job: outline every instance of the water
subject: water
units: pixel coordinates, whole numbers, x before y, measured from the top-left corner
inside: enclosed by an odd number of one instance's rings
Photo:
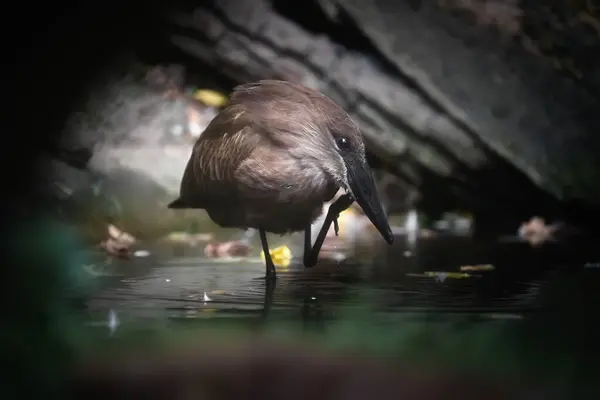
[[[206,259],[198,248],[177,256],[165,248],[150,249],[151,257],[113,263],[107,271],[112,276],[104,277],[101,289],[96,292],[88,304],[91,311],[101,313],[113,310],[144,318],[246,318],[264,314],[265,310],[295,318],[308,301],[319,305],[334,315],[337,308],[367,301],[383,312],[423,314],[469,314],[478,318],[499,318],[522,319],[546,305],[549,292],[562,280],[586,282],[600,270],[583,266],[594,262],[594,244],[582,244],[576,248],[572,246],[551,245],[544,249],[533,249],[522,243],[474,242],[465,238],[434,238],[420,241],[412,247],[400,238],[393,247],[380,247],[369,263],[347,262],[323,262],[311,269],[305,269],[297,259],[288,268],[278,268],[278,278],[273,288],[266,286],[264,279],[264,264],[258,257],[232,260]],[[492,271],[470,272],[470,277],[440,279],[422,274],[429,272],[459,272],[460,265],[491,264],[496,268]]]
[[[541,383],[560,398],[597,398],[574,396],[575,391],[597,393],[598,328],[596,308],[600,301],[597,243],[553,244],[537,249],[515,241],[480,242],[458,237],[420,238],[415,244],[407,237],[397,236],[394,246],[384,245],[359,258],[363,262],[322,262],[312,269],[305,269],[297,258],[288,268],[278,268],[278,280],[272,285],[264,281],[264,263],[258,258],[216,261],[202,257],[200,248],[177,255],[166,248],[152,248],[150,257],[113,264],[106,271],[113,275],[100,278],[102,286],[87,303],[92,316],[106,338],[125,337],[128,331],[145,332],[164,329],[179,344],[190,327],[192,340],[204,340],[195,329],[234,332],[242,338],[257,332],[282,335],[293,341],[307,337],[322,346],[331,347],[342,352],[357,349],[384,359],[394,357],[411,365],[445,365],[454,370],[476,371],[484,375],[501,376],[501,382],[522,379]],[[438,279],[426,274],[433,272],[459,272],[461,265],[491,264],[495,267],[492,271],[472,272],[470,277]]]

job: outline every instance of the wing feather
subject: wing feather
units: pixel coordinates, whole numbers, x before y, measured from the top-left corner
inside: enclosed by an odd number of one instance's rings
[[[250,156],[260,139],[251,128],[251,121],[241,115],[238,109],[233,107],[222,112],[212,120],[195,144],[191,156],[185,169],[181,184],[179,203],[187,208],[205,208],[213,204],[225,201],[231,201],[239,197],[238,189],[235,180],[235,172],[241,163]]]

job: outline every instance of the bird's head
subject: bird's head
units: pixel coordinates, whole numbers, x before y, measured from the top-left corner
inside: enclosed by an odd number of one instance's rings
[[[385,213],[381,204],[371,172],[366,160],[365,146],[360,130],[347,113],[335,102],[319,92],[294,83],[283,81],[265,80],[240,86],[233,93],[232,102],[245,104],[252,112],[266,134],[274,143],[299,160],[306,160],[318,166],[342,188],[351,193],[364,212],[388,243],[393,243],[393,236]]]

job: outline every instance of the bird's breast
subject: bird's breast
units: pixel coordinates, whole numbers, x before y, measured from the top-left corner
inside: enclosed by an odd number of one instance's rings
[[[248,159],[237,171],[235,178],[235,195],[221,198],[205,208],[213,221],[224,227],[255,228],[278,234],[282,234],[303,230],[321,215],[324,203],[332,199],[339,187],[319,166],[277,154],[262,154],[260,158]]]
[[[323,213],[323,206],[325,202],[333,197],[337,191],[336,186],[321,188],[317,190],[305,187],[303,190],[299,190],[292,184],[281,191],[279,196],[266,199],[253,204],[251,203],[244,206],[246,217],[248,227],[262,228],[269,232],[280,234],[301,231],[314,222]]]

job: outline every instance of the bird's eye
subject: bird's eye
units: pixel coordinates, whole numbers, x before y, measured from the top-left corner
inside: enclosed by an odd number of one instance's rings
[[[336,139],[336,143],[339,149],[343,151],[345,151],[349,150],[351,146],[350,141],[347,137],[342,137],[337,137]]]

